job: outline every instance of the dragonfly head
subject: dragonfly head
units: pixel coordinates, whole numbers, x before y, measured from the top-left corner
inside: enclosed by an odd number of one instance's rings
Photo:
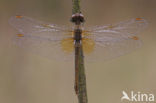
[[[73,14],[71,18],[71,22],[76,23],[74,24],[79,25],[85,21],[84,18],[84,16],[80,13],[75,13],[77,14]]]

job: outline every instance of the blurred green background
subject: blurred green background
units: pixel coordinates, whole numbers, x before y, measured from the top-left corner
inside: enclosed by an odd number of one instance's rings
[[[50,60],[44,57],[27,52],[13,44],[12,38],[17,32],[8,23],[8,19],[12,16],[19,14],[25,15],[42,21],[46,21],[51,23],[67,25],[72,25],[69,21],[71,14],[72,4],[72,0],[0,0],[0,103],[77,103],[77,98],[74,92],[74,62],[59,62],[54,60]],[[88,91],[88,95],[89,103],[120,103],[121,101],[122,91],[124,90],[128,92],[132,91],[146,93],[152,93],[156,95],[156,84],[155,80],[156,76],[156,22],[156,0],[82,0],[81,3],[83,13],[86,19],[86,26],[100,25],[114,23],[125,20],[138,17],[143,17],[149,22],[149,26],[146,30],[141,33],[140,37],[145,44],[138,50],[121,57],[105,62],[85,63],[86,70]]]

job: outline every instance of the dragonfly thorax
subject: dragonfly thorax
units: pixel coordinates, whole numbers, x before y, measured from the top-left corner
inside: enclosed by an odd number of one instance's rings
[[[82,30],[80,29],[75,29],[74,32],[74,39],[77,43],[78,42],[82,39],[81,33],[82,35]]]

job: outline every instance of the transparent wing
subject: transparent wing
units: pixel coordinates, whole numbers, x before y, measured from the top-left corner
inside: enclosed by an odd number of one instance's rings
[[[32,19],[28,17],[22,16],[14,16],[10,18],[9,23],[20,32],[23,36],[28,35],[35,37],[42,38],[47,38],[55,41],[56,40],[61,40],[62,38],[66,38],[72,36],[67,34],[69,31],[69,29],[64,27],[63,25],[62,27],[52,24],[50,24],[43,22]]]
[[[60,41],[56,41],[54,42],[53,40],[34,37],[29,36],[19,37],[15,36],[17,37],[14,37],[14,43],[18,46],[23,48],[24,50],[38,55],[41,56],[45,57],[49,59],[61,61],[70,61],[74,60],[74,56],[73,52],[65,52],[63,51],[62,42]],[[73,43],[71,40],[70,43]]]
[[[105,35],[101,33],[116,33],[114,34],[118,33],[122,33],[123,35],[128,34],[137,34],[145,28],[146,28],[148,24],[146,20],[142,18],[135,18],[130,20],[129,20],[117,23],[118,24],[110,24],[102,26],[97,26],[89,28],[89,32],[90,31],[95,33],[94,36],[97,32],[98,36],[99,34],[103,35]]]
[[[138,37],[137,34],[138,33],[146,27],[147,27],[147,23],[144,19],[138,18],[134,19],[133,19],[115,24],[116,25],[98,26],[94,27],[89,30],[88,29],[88,34],[84,34],[84,38],[88,38],[94,41],[95,44],[94,49],[91,54],[85,54],[86,56],[85,60],[86,59],[90,61],[91,60],[95,60],[99,59],[106,60],[110,59],[123,55],[132,51],[140,47],[141,46],[141,42]]]
[[[123,22],[113,25],[102,26],[98,27],[94,27],[89,30],[89,32],[84,33],[83,38],[87,38],[89,39],[85,39],[91,42],[86,42],[86,46],[83,47],[88,48],[88,45],[93,46],[95,43],[93,51],[90,53],[91,49],[93,48],[85,49],[89,52],[84,54],[86,55],[85,59],[90,61],[100,59],[105,60],[113,58],[122,55],[131,51],[141,46],[141,43],[139,39],[136,35],[139,31],[146,27],[146,21],[142,19],[139,20],[134,19],[127,21]],[[74,42],[62,42],[60,41],[64,39],[66,41],[66,38],[71,38],[71,35],[68,35],[69,31],[67,33],[67,29],[63,27],[59,27],[55,25],[52,25],[45,23],[33,20],[27,17],[12,17],[9,22],[12,25],[22,34],[15,37],[15,43],[29,51],[40,54],[49,58],[55,58],[61,60],[70,60],[74,58],[73,52],[67,53],[62,51],[62,44],[65,46],[70,46],[66,44],[71,44]],[[71,49],[67,48],[63,48],[63,49],[67,51],[71,51]]]
[[[66,47],[63,47],[64,45],[66,46],[66,39],[71,38],[70,40],[69,43],[71,44],[74,42],[70,41],[72,40],[73,32],[71,31],[69,31],[69,29],[62,26],[62,27],[56,25],[34,20],[28,17],[22,16],[15,16],[10,18],[9,23],[14,27],[21,33],[16,35],[15,35],[13,39],[15,44],[23,48],[24,48],[25,51],[28,51],[39,54],[39,55],[44,56],[51,59],[51,58],[54,60],[58,59],[59,60],[69,60],[73,59],[73,52],[67,53],[62,50]],[[63,39],[65,42],[62,43]]]
[[[114,42],[105,42],[95,41],[95,44],[94,49],[91,53],[87,54],[89,53],[85,53],[85,60],[90,61],[99,61],[97,60],[103,61],[108,60],[121,56],[130,52],[140,47],[141,47],[142,42],[140,40],[126,39],[128,40],[124,39],[123,40]]]

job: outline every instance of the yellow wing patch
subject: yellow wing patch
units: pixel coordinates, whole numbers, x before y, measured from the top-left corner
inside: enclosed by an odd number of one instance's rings
[[[92,53],[95,47],[95,42],[91,39],[87,38],[83,38],[82,41],[82,42],[84,53],[88,54]]]
[[[61,42],[62,50],[67,53],[69,53],[73,52],[74,48],[74,42],[73,38],[65,38],[67,39],[63,39]]]

